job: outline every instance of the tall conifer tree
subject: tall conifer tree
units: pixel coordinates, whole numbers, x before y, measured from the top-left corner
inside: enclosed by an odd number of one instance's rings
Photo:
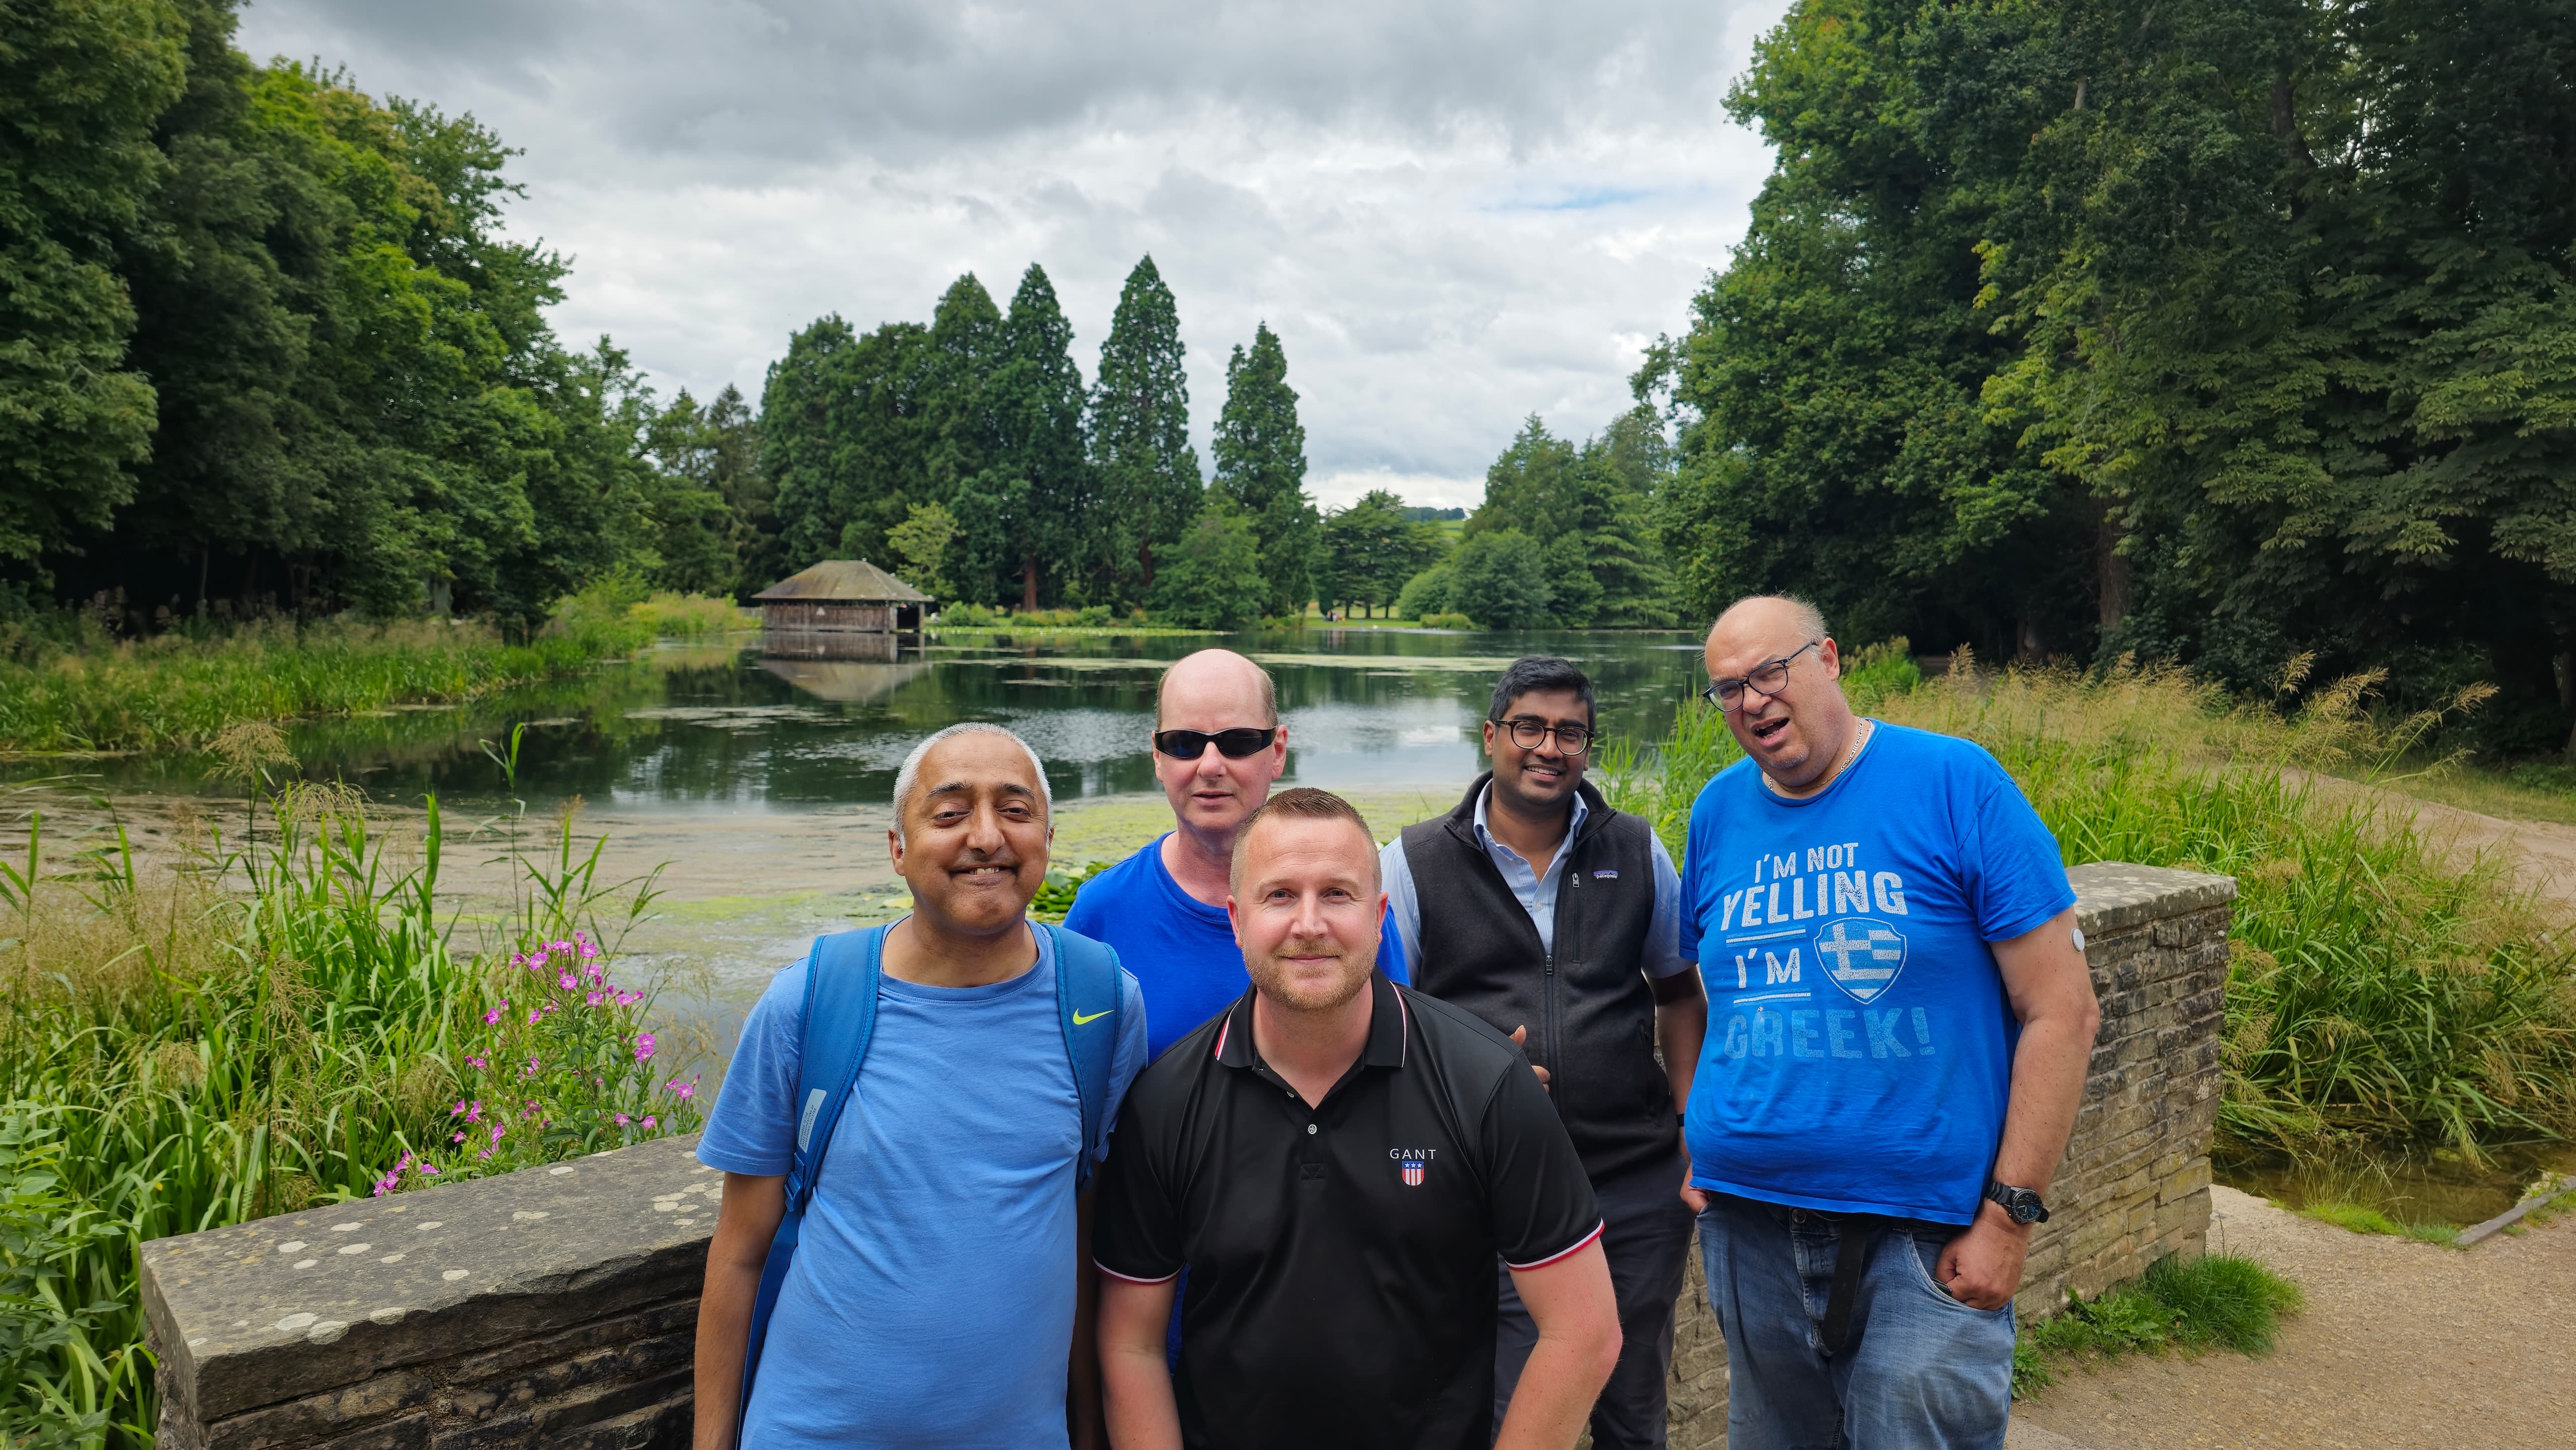
[[[1044,269],[1033,263],[1025,272],[1003,326],[999,362],[989,387],[997,440],[998,496],[1008,517],[1004,571],[1018,570],[1021,608],[1038,609],[1049,595],[1061,596],[1067,575],[1079,575],[1083,542],[1092,510],[1091,470],[1084,450],[1085,385],[1070,352],[1072,334]]]
[[[1258,324],[1250,351],[1236,345],[1227,366],[1228,394],[1213,437],[1216,492],[1253,521],[1260,548],[1266,612],[1279,615],[1300,614],[1313,594],[1313,563],[1322,525],[1316,509],[1301,487],[1307,463],[1303,451],[1304,432],[1297,416],[1298,394],[1286,384],[1284,348],[1265,323]]]
[[[1110,592],[1122,600],[1140,599],[1152,587],[1156,549],[1177,539],[1198,515],[1205,491],[1198,460],[1188,436],[1188,397],[1175,300],[1149,256],[1139,262],[1126,281],[1105,343],[1093,398],[1092,456],[1100,477],[1107,527],[1096,530],[1110,546],[1100,566],[1110,577]]]

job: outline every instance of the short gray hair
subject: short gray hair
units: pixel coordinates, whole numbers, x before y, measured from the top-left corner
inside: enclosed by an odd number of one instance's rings
[[[1720,619],[1749,604],[1760,602],[1775,602],[1788,606],[1798,632],[1810,641],[1822,641],[1830,636],[1825,620],[1819,609],[1804,597],[1788,594],[1747,595],[1737,599],[1721,612]]]
[[[1052,807],[1051,792],[1041,759],[1031,746],[1014,732],[1002,726],[987,722],[964,722],[944,728],[921,741],[906,756],[898,771],[893,794],[894,832],[898,842],[904,841],[904,824],[909,803],[918,785],[919,766],[929,752],[940,743],[962,735],[987,734],[1002,737],[1020,748],[1032,767],[1042,808],[1051,819]]]

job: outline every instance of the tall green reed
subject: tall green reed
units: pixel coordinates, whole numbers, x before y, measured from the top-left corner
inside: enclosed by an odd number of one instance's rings
[[[2418,745],[2441,712],[2375,722],[2367,708],[2374,677],[2354,677],[2316,691],[2296,714],[2234,701],[2178,670],[2125,665],[2091,675],[2040,669],[1981,674],[1970,663],[1939,680],[1909,687],[1899,677],[1848,690],[1876,717],[1977,740],[2013,773],[2071,863],[2115,859],[2217,872],[2238,878],[2225,1016],[2219,1137],[2231,1151],[2313,1157],[2445,1147],[2476,1162],[2497,1146],[2576,1133],[2576,952],[2565,929],[2493,854],[2464,856],[2424,829],[2402,798],[2370,788]],[[1682,712],[1660,750],[1604,756],[1611,803],[1648,815],[1677,854],[1699,787],[1739,754],[1719,712],[1694,704]],[[2479,702],[2471,690],[2452,709]]]
[[[148,1444],[156,1407],[135,1288],[143,1241],[436,1179],[421,1168],[446,1158],[444,1177],[470,1176],[695,1127],[696,1101],[659,1084],[647,1051],[650,994],[623,989],[581,1007],[579,1032],[567,1035],[548,1013],[536,1031],[487,1017],[504,999],[527,999],[528,955],[562,942],[595,953],[651,901],[651,883],[601,882],[598,845],[582,850],[566,817],[530,852],[514,817],[500,823],[518,884],[505,914],[469,943],[437,896],[442,856],[458,843],[434,799],[418,841],[396,841],[343,789],[295,785],[261,799],[262,840],[230,845],[210,826],[180,870],[141,865],[117,834],[50,863],[41,816],[29,815],[26,853],[0,870],[0,1230],[0,1357],[15,1356],[15,1383],[0,1383],[0,1429],[20,1439],[100,1447]],[[515,1117],[508,1153],[456,1154],[454,1106],[533,1045],[551,1056],[539,1114]],[[556,1050],[575,1040],[595,1050],[576,1067]],[[514,1113],[538,1096],[521,1076]]]
[[[646,598],[630,581],[608,580],[562,600],[544,629],[515,640],[490,625],[460,621],[369,623],[352,619],[253,621],[223,632],[175,631],[137,641],[92,638],[84,648],[0,660],[0,752],[194,750],[240,722],[362,713],[406,703],[470,701],[513,686],[578,672],[603,659],[629,654],[662,634],[700,636],[743,627],[731,601],[660,593]]]

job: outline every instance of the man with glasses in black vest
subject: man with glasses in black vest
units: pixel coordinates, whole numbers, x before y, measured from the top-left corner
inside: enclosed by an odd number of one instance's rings
[[[1594,1444],[1605,1450],[1664,1446],[1674,1307],[1682,1286],[1694,1218],[1679,1196],[1689,1169],[1678,1126],[1706,1029],[1706,998],[1697,973],[1679,953],[1679,878],[1669,853],[1644,819],[1612,810],[1583,776],[1598,735],[1591,681],[1568,659],[1532,655],[1515,661],[1495,684],[1482,738],[1492,766],[1448,815],[1408,827],[1380,855],[1392,930],[1417,989],[1471,1011],[1524,1047],[1566,1127],[1598,1198],[1624,1342],[1616,1368],[1589,1418]],[[1498,1418],[1536,1341],[1537,1328],[1501,1269],[1495,1394]]]

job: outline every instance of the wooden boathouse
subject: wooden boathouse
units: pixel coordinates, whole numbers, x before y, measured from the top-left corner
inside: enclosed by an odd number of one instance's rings
[[[864,560],[826,560],[810,567],[753,596],[761,610],[764,655],[791,658],[875,658],[888,655],[893,635],[919,632],[932,598]]]

